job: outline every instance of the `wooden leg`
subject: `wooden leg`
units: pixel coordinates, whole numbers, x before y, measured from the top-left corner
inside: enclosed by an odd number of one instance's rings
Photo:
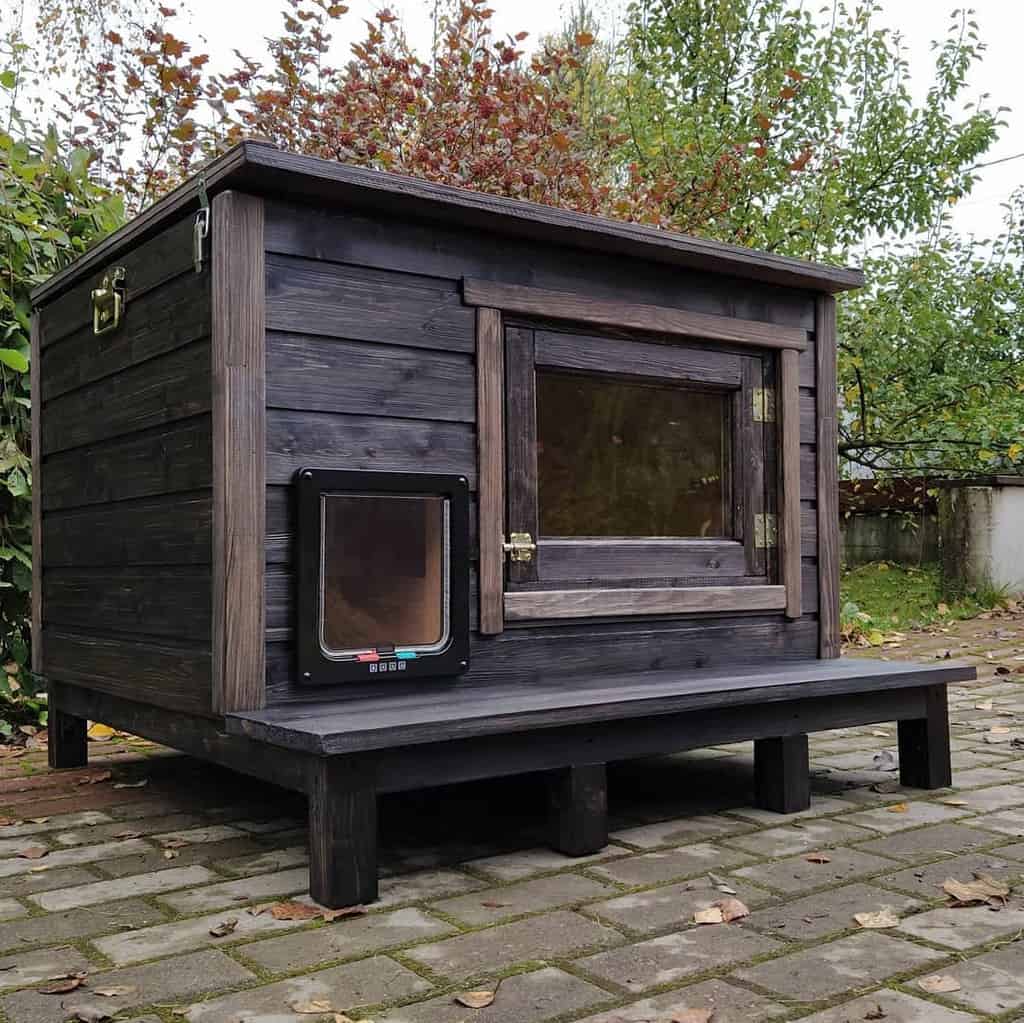
[[[930,686],[926,691],[926,717],[916,719],[898,721],[898,736],[900,779],[902,786],[929,789],[948,787],[952,784],[947,694],[946,685]]]
[[[794,813],[808,808],[810,804],[810,788],[808,738],[806,734],[755,740],[755,802],[758,807],[780,813]]]
[[[56,769],[85,767],[88,763],[87,740],[87,721],[83,718],[71,715],[51,705],[48,712],[48,756],[49,766]]]
[[[606,765],[602,764],[576,765],[550,772],[549,785],[549,828],[551,848],[570,856],[584,856],[600,851],[608,843]]]
[[[369,766],[343,757],[313,759],[310,768],[309,805],[310,846],[310,892],[315,901],[329,908],[340,908],[372,902],[378,897],[377,859],[377,821],[376,792],[372,770]]]

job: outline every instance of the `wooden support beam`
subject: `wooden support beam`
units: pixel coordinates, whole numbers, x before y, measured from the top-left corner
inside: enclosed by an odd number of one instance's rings
[[[480,596],[479,629],[482,634],[493,635],[503,632],[504,619],[503,607],[505,455],[504,438],[504,343],[501,312],[492,308],[478,308],[476,316],[479,560],[479,586]]]
[[[839,545],[837,395],[837,345],[835,321],[835,297],[821,294],[816,300],[815,331],[817,430],[817,485],[816,492],[818,545],[819,653],[820,658],[838,658],[841,654],[839,631]]]
[[[781,579],[786,591],[786,618],[793,619],[800,618],[802,607],[800,512],[800,430],[799,357],[797,351],[785,350],[780,353],[780,395],[777,403],[780,417],[780,443],[781,453],[779,499],[780,565]]]
[[[340,908],[373,902],[378,896],[377,863],[377,797],[371,764],[351,758],[314,758],[309,767],[310,892],[317,902],[329,908]]]
[[[549,779],[549,840],[552,848],[568,856],[584,856],[598,852],[608,844],[606,764],[574,765],[551,772]]]
[[[758,807],[780,813],[794,813],[808,808],[810,804],[809,759],[808,734],[799,734],[755,740],[755,802]]]
[[[947,787],[952,784],[950,743],[947,690],[945,685],[928,687],[925,697],[927,715],[922,718],[898,721],[899,764],[901,784],[909,787],[931,789]]]
[[[88,762],[87,735],[87,719],[67,713],[51,703],[48,712],[48,762],[50,767],[56,769],[85,767]]]

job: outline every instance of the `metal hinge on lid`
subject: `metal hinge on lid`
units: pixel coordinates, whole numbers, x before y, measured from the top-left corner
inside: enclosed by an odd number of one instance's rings
[[[531,562],[537,550],[537,546],[530,534],[523,532],[512,532],[508,540],[503,543],[503,549],[510,557],[513,562]]]
[[[201,273],[203,268],[204,248],[204,242],[209,232],[210,212],[209,201],[205,184],[205,177],[200,175],[198,185],[200,208],[196,214],[193,229],[193,260],[195,273]]]
[[[752,393],[753,422],[774,423],[776,418],[775,409],[775,391],[770,388],[754,388]]]
[[[756,514],[754,518],[755,534],[755,549],[761,549],[777,547],[777,519],[775,514]]]

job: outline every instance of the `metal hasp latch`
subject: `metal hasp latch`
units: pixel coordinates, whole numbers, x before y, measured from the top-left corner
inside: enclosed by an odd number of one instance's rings
[[[93,329],[95,335],[101,335],[114,330],[120,325],[126,305],[126,269],[122,266],[110,268],[104,277],[100,287],[91,291],[91,299],[93,310]]]
[[[509,539],[503,543],[503,549],[510,557],[512,562],[528,562],[532,561],[537,550],[537,546],[530,534],[523,532],[512,532]]]
[[[756,514],[754,518],[755,532],[755,549],[764,549],[777,547],[777,519],[775,514]]]

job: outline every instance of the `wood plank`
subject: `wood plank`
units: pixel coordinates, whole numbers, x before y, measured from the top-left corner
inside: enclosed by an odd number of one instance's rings
[[[411,348],[270,332],[267,336],[267,405],[279,408],[474,423],[474,399],[473,359],[466,354],[437,352]]]
[[[48,513],[42,522],[42,543],[46,568],[127,565],[211,564],[212,543],[212,498],[209,492],[192,492]]]
[[[208,566],[175,565],[171,567],[98,568],[89,570],[48,569],[43,580],[45,627],[106,630],[190,639],[198,643],[210,641],[211,573]]]
[[[543,582],[570,581],[587,579],[596,581],[646,577],[703,576],[710,579],[745,575],[747,570],[743,544],[739,541],[723,540],[688,540],[684,541],[655,539],[617,540],[613,543],[605,540],[575,539],[543,539],[539,540],[538,565],[538,579]]]
[[[974,678],[975,668],[965,664],[920,665],[853,658],[827,661],[815,659],[774,666],[721,671],[634,671],[597,678],[553,676],[530,685],[512,683],[469,690],[456,686],[412,686],[400,694],[389,686],[375,696],[363,695],[330,707],[318,702],[229,715],[227,731],[322,754],[332,754],[542,728],[613,721],[717,708],[745,706],[760,708],[779,702],[808,699],[825,704],[841,695],[857,695],[864,707],[880,694],[910,688],[922,691],[919,707],[924,708],[923,689]],[[763,735],[769,737],[815,730],[796,721]],[[924,717],[922,709],[907,717]]]
[[[108,248],[110,236],[32,293],[35,306],[45,304],[41,341],[43,349],[89,323],[90,331],[93,317],[91,290],[99,287],[105,274],[115,265],[123,266],[127,270],[125,282],[126,306],[124,319],[125,327],[133,316],[134,304],[151,290],[167,283],[180,275],[193,273],[193,216],[177,220],[167,219],[157,227],[157,233],[109,262],[97,260],[99,251]],[[70,289],[58,297],[53,297],[59,283],[70,285]],[[129,228],[136,226],[134,222],[112,236],[127,234]],[[115,331],[103,337],[114,338]]]
[[[31,527],[32,551],[31,635],[32,644],[31,665],[33,672],[41,672],[43,636],[42,625],[43,533],[42,529],[43,501],[41,420],[42,401],[41,394],[41,332],[40,313],[36,311],[31,315],[30,328],[30,437],[32,484]]]
[[[494,636],[503,631],[504,503],[505,470],[503,377],[504,373],[504,341],[501,315],[498,310],[478,307],[476,332],[478,475],[478,531],[479,539],[480,633]]]
[[[202,340],[127,369],[120,373],[94,382],[47,402],[42,427],[43,451],[45,455],[177,421],[208,412],[211,406],[210,342]]]
[[[802,609],[801,575],[800,500],[800,421],[799,372],[796,353],[788,350],[780,353],[780,392],[777,403],[780,422],[779,511],[780,571],[781,581],[786,591],[786,616],[792,619],[800,616]]]
[[[537,432],[535,378],[535,351],[534,332],[524,328],[507,328],[505,332],[505,411],[508,424],[506,481],[507,489],[507,528],[509,536],[514,532],[527,533],[536,542],[539,535],[538,514]],[[509,560],[507,568],[509,583],[533,582],[538,579],[539,551],[531,560],[524,562]]]
[[[768,610],[786,607],[786,590],[780,586],[763,586],[723,587],[709,586],[689,588],[646,588],[624,589],[522,591],[505,593],[504,612],[507,620],[516,621],[633,615],[652,615],[718,611]]]
[[[755,774],[755,805],[760,808],[783,814],[793,813],[808,809],[810,805],[810,785],[808,736],[805,732],[756,740],[754,746]]]
[[[766,386],[764,359],[746,356],[743,361],[743,382],[737,427],[734,431],[734,444],[738,445],[734,457],[735,486],[741,490],[743,499],[742,508],[736,507],[735,513],[742,516],[739,533],[744,545],[747,573],[757,576],[768,574],[769,566],[766,548],[756,545],[756,518],[769,512],[765,461],[766,449],[764,423],[754,420],[753,405],[753,391]]]
[[[155,427],[149,430],[50,455],[45,460],[48,483],[43,499],[44,512],[122,500],[209,488],[212,484],[212,431],[210,414],[205,413],[193,418]]]
[[[462,304],[455,281],[273,254],[267,257],[267,327],[273,330],[430,349],[471,353],[474,349],[474,313]]]
[[[377,798],[372,764],[349,758],[316,758],[309,766],[310,894],[317,903],[333,909],[362,905],[376,900],[378,888],[377,865]]]
[[[304,467],[339,469],[362,469],[417,472],[455,473],[466,476],[472,490],[476,490],[476,434],[471,424],[428,420],[270,409],[266,416],[267,446],[267,484],[290,485],[297,470]]]
[[[804,349],[807,344],[806,331],[779,325],[685,311],[667,307],[642,305],[596,298],[584,293],[557,292],[517,285],[465,278],[463,282],[463,299],[469,305],[495,307],[503,312],[583,323],[615,326],[677,336],[698,338],[778,349],[783,348]]]
[[[123,371],[130,367],[207,337],[210,331],[210,274],[189,272],[149,291],[132,303],[121,328],[111,333],[95,336],[90,322],[56,344],[43,350],[43,362],[46,368],[43,401],[48,401],[66,392]]]
[[[817,432],[817,458],[815,488],[817,506],[818,544],[820,657],[833,658],[840,656],[841,646],[839,635],[839,574],[840,552],[838,494],[838,429],[835,300],[832,296],[819,296],[816,302],[816,322]]]
[[[46,629],[46,648],[43,667],[48,680],[73,683],[111,694],[167,708],[201,715],[210,713],[211,658],[209,647],[189,642],[176,643],[169,640],[135,640],[127,637],[54,628]]]
[[[538,330],[536,334],[536,365],[605,373],[612,370],[618,375],[654,376],[666,380],[705,384],[717,387],[738,388],[742,382],[742,357],[736,354],[676,344],[658,344],[642,341]]]
[[[265,703],[264,612],[266,337],[264,306],[264,214],[263,199],[231,191],[216,196],[212,209],[212,326],[213,426],[212,707],[216,713],[262,707]]]

